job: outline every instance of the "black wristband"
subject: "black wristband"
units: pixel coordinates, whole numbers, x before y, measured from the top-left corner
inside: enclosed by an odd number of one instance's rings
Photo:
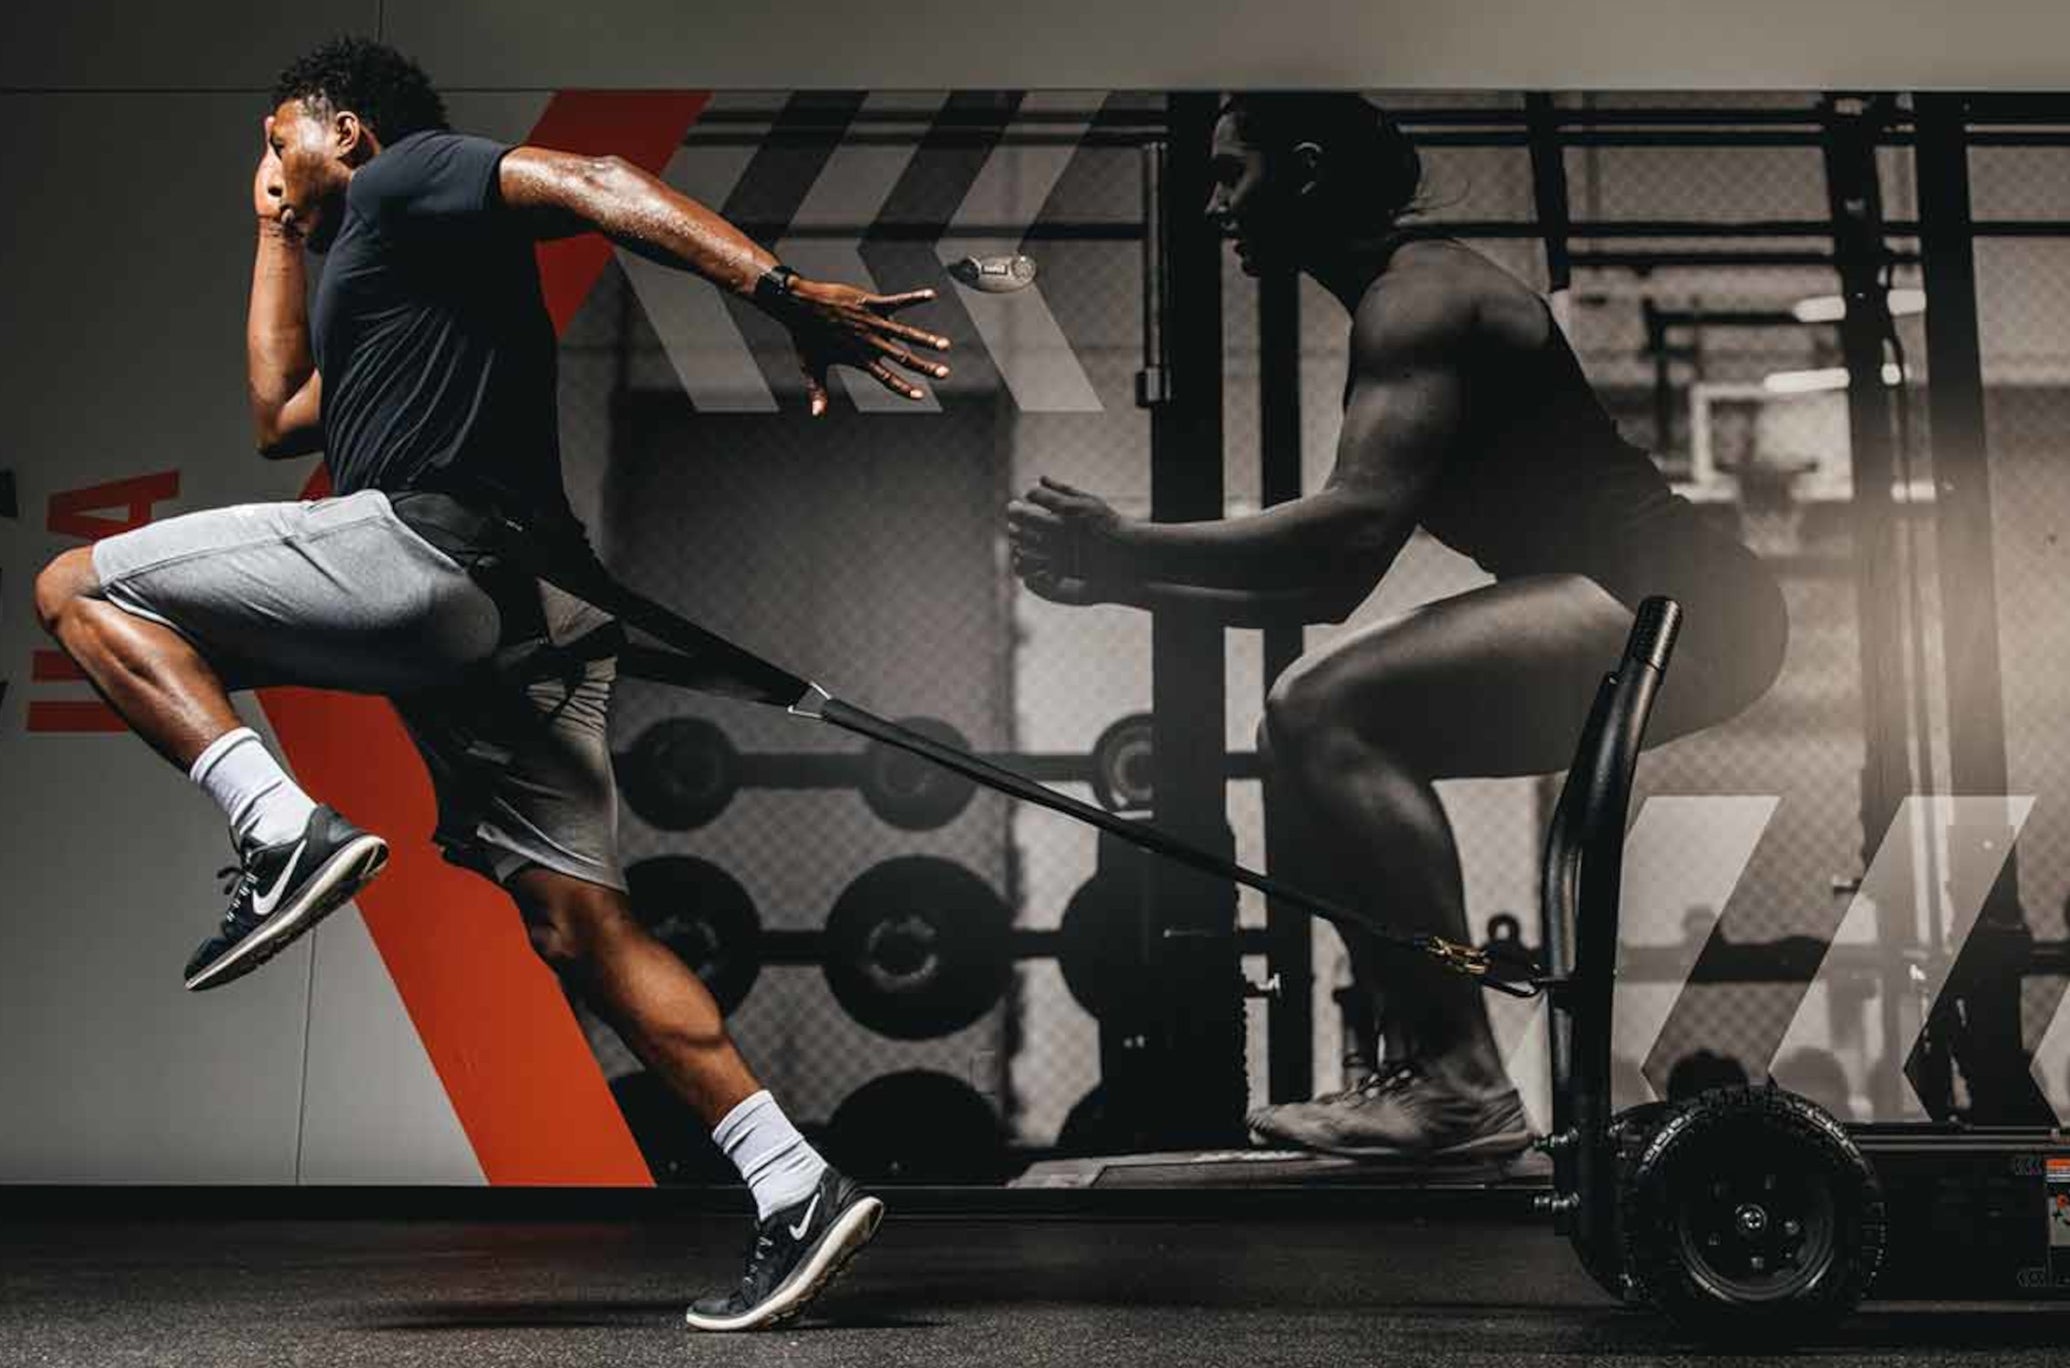
[[[792,299],[792,289],[798,273],[787,265],[777,263],[764,272],[755,283],[752,296],[755,303],[766,309],[773,309]]]

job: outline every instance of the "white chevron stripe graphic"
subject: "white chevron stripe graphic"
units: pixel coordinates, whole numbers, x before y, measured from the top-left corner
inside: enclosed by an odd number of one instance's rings
[[[1506,1071],[1525,1108],[1528,1125],[1534,1133],[1545,1134],[1551,1130],[1551,1084],[1548,1027],[1549,1011],[1542,997],[1526,1000],[1485,992],[1491,1028]]]
[[[873,223],[918,149],[918,137],[898,145],[843,143],[835,149],[792,220],[791,228],[839,228]],[[921,285],[928,282],[875,282],[861,254],[861,234],[853,238],[791,237],[778,242],[776,254],[807,276],[850,283],[888,293]],[[892,393],[866,374],[843,366],[833,372],[859,410],[866,412],[906,412],[939,411],[940,406],[925,379],[926,399],[916,402]],[[925,129],[947,98],[946,93],[890,92],[869,94],[861,107],[865,114],[903,116]]]
[[[1619,981],[1614,1000],[1613,1052],[1643,1066],[1650,1056],[1671,1011],[1779,805],[1778,797],[1764,796],[1657,796],[1645,804],[1627,839],[1622,881],[1619,940],[1622,947],[1647,946],[1671,956],[1669,978],[1642,983]],[[1613,1096],[1613,1107],[1623,1108],[1665,1096],[1666,1077],[1644,1077],[1649,1096]]]
[[[2059,1003],[2055,1014],[2035,1046],[2030,1063],[2030,1071],[2060,1122],[2070,1115],[2070,993],[2066,993]]]
[[[620,249],[615,254],[692,404],[700,410],[720,412],[775,412],[780,407],[762,371],[717,287],[689,272],[672,269]],[[757,150],[752,146],[694,144],[679,148],[662,173],[666,183],[715,210],[722,206]],[[709,109],[723,108],[726,96],[716,96]]]
[[[965,258],[1017,252],[1021,239],[978,237],[961,227],[982,223],[1032,225],[1105,99],[1104,92],[1032,92],[1021,101],[1020,112],[1078,115],[1079,123],[1045,125],[1050,131],[1071,130],[1071,141],[1050,145],[996,147],[963,200],[936,251],[945,266]],[[1102,403],[1042,294],[1039,275],[1033,287],[1011,294],[985,294],[958,284],[961,301],[1021,411],[1031,412],[1102,412]]]
[[[1644,1063],[1708,936],[1750,861],[1754,848],[1780,803],[1774,796],[1656,796],[1645,802],[1627,837],[1621,881],[1620,944],[1630,946],[1689,945],[1673,983],[1618,983],[1614,1007],[1614,1053]],[[1534,1130],[1550,1129],[1548,1010],[1543,999],[1523,1000],[1488,994],[1486,1000],[1497,1045]],[[1651,1098],[1618,1095],[1613,1101],[1619,1109]]]
[[[1881,1091],[1898,1098],[1900,1115],[1863,1116],[1864,1107],[1849,1103],[1853,1118],[1886,1121],[1924,1117],[1926,1110],[1902,1072],[1904,1063],[2034,803],[2033,796],[1915,795],[1904,799],[1830,945],[1880,945],[1895,955],[1906,941],[1931,948],[1938,940],[1942,953],[1924,955],[1913,970],[1905,1000],[1897,1004],[1900,1040],[1885,1041],[1881,1013],[1870,1001],[1861,1053],[1889,1072],[1887,1077],[1855,1081],[1856,1096],[1874,1097]],[[1833,1045],[1826,977],[1832,947],[1776,1051],[1777,1061],[1797,1049],[1830,1050]]]

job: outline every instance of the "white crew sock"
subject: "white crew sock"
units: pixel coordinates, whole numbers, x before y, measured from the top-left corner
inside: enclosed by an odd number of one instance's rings
[[[230,822],[233,842],[240,852],[256,845],[272,845],[300,837],[316,805],[293,781],[250,728],[239,727],[223,735],[206,748],[190,768],[190,778],[217,802]]]
[[[713,1131],[713,1140],[735,1165],[750,1188],[757,1207],[757,1221],[766,1221],[771,1214],[810,1197],[828,1166],[822,1157],[807,1143],[766,1090],[756,1092],[730,1110]]]

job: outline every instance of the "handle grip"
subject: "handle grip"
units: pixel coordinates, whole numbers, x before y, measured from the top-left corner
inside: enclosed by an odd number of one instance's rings
[[[1682,623],[1683,611],[1674,599],[1663,596],[1649,596],[1639,606],[1623,657],[1624,662],[1644,665],[1658,672],[1665,671]]]

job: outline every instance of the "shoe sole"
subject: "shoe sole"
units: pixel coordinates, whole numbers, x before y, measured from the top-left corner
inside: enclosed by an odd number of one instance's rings
[[[1343,1157],[1424,1162],[1445,1160],[1498,1159],[1513,1157],[1529,1148],[1533,1135],[1527,1130],[1483,1135],[1461,1144],[1426,1150],[1413,1150],[1395,1146],[1338,1146],[1308,1143],[1301,1147]]]
[[[313,876],[299,896],[217,960],[184,981],[188,991],[203,991],[221,986],[259,968],[360,891],[384,869],[389,851],[384,839],[367,833],[346,842]]]
[[[1460,1144],[1429,1150],[1413,1150],[1393,1145],[1336,1145],[1308,1139],[1251,1124],[1246,1127],[1250,1136],[1269,1147],[1288,1147],[1341,1157],[1368,1159],[1423,1160],[1507,1158],[1528,1149],[1533,1138],[1528,1129],[1505,1130],[1481,1135]]]
[[[685,1311],[685,1322],[691,1328],[714,1332],[734,1332],[776,1326],[800,1314],[843,1270],[856,1253],[874,1236],[884,1213],[883,1203],[875,1197],[863,1197],[841,1215],[806,1261],[759,1306],[736,1317],[699,1317],[693,1309]]]

